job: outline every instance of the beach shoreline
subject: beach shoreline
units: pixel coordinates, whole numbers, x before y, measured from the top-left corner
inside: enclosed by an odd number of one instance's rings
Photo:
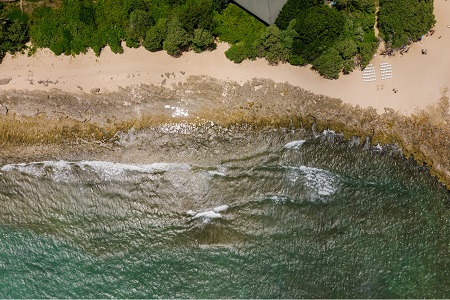
[[[341,76],[336,80],[325,79],[308,67],[299,67],[283,64],[272,66],[262,59],[235,64],[227,59],[224,54],[230,45],[219,42],[216,50],[202,53],[187,52],[178,58],[173,58],[163,51],[152,53],[141,47],[137,49],[124,48],[124,54],[114,54],[107,46],[98,58],[91,49],[85,54],[73,56],[56,56],[48,49],[40,49],[30,57],[26,54],[7,55],[0,65],[0,80],[4,79],[7,83],[0,86],[0,93],[6,93],[11,90],[48,91],[55,89],[74,94],[114,92],[122,88],[144,84],[158,85],[167,87],[184,81],[191,76],[207,76],[221,80],[238,82],[240,85],[254,78],[267,78],[279,83],[288,83],[319,95],[342,99],[344,102],[364,108],[373,107],[381,114],[386,107],[407,115],[437,103],[444,89],[450,87],[450,56],[448,52],[450,45],[450,28],[446,27],[450,13],[450,0],[435,0],[436,25],[434,34],[426,37],[420,42],[411,45],[409,51],[402,56],[398,53],[393,56],[376,55],[372,61],[376,74],[376,81],[364,82],[362,70],[355,70],[350,74]],[[389,63],[392,67],[392,78],[381,80],[380,63]],[[427,49],[427,55],[422,54],[422,49]]]

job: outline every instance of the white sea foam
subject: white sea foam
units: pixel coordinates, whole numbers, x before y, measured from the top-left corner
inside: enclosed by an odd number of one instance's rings
[[[85,172],[90,172],[104,180],[119,180],[126,176],[128,172],[131,172],[145,174],[152,174],[161,171],[168,171],[174,169],[190,169],[190,166],[185,164],[157,163],[146,165],[135,165],[104,161],[81,161],[77,162],[59,161],[43,161],[41,162],[36,162],[5,165],[0,168],[0,171],[5,172],[17,171],[36,177],[48,176],[55,181],[69,181],[74,179],[77,177],[76,172],[78,170]]]
[[[182,116],[186,117],[189,116],[188,110],[175,106],[165,105],[164,108],[169,109],[173,110],[172,117],[178,117]]]
[[[300,149],[300,148],[305,142],[305,140],[296,140],[298,141],[294,141],[287,143],[288,144],[284,145],[284,148],[289,149]]]
[[[292,171],[288,173],[288,177],[291,182],[295,183],[303,181],[305,185],[310,192],[311,200],[316,201],[324,202],[328,201],[327,196],[334,194],[338,190],[339,176],[329,171],[317,168],[304,166],[297,167],[287,166],[287,168]]]
[[[227,210],[230,207],[227,205],[222,205],[218,206],[214,208],[213,207],[213,211],[217,213],[223,211]]]
[[[207,172],[211,175],[222,176],[222,177],[226,176],[226,174],[222,172],[216,171],[209,171]]]
[[[195,219],[202,219],[203,221],[203,223],[208,223],[212,220],[210,219],[221,218],[222,216],[222,215],[211,210],[203,212],[199,213],[198,213],[192,217],[193,221]]]
[[[222,215],[219,213],[226,210],[230,207],[227,205],[221,205],[209,210],[202,212],[197,213],[197,212],[190,210],[186,212],[186,214],[192,216],[192,220],[198,219],[202,219],[204,224],[210,222],[210,220],[218,218],[222,218]]]
[[[273,195],[268,198],[276,204],[280,204],[285,203],[290,200],[289,199],[289,198],[285,196],[279,195]]]
[[[208,174],[213,175],[224,177],[225,175],[226,177],[227,167],[223,165],[217,165],[217,170],[212,171],[208,171]]]
[[[316,168],[307,167],[302,165],[300,168],[305,174],[306,180],[307,178],[306,184],[308,187],[316,191],[318,195],[325,196],[331,195],[336,192],[337,188],[336,186],[337,180],[337,176],[328,171]]]
[[[207,222],[208,219],[219,218],[223,217],[222,216],[221,214],[213,211],[214,210],[209,210],[204,212],[198,213],[194,216],[193,217],[192,219],[196,219],[201,218],[205,219],[204,222]]]
[[[190,134],[196,129],[196,125],[186,124],[166,124],[160,126],[156,128],[158,132],[166,134],[170,134],[174,133],[181,134]]]
[[[374,150],[377,151],[382,152],[383,151],[383,147],[378,143],[375,147],[374,145]]]

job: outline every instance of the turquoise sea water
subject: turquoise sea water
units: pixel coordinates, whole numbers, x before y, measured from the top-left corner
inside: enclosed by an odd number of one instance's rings
[[[54,161],[0,166],[0,298],[111,298],[363,298],[450,298],[450,194],[421,168],[397,155],[395,150],[366,149],[351,142],[340,142],[331,134],[315,137],[299,133],[287,133],[281,130],[264,133],[217,136],[213,139],[190,138],[190,134],[164,133],[168,140],[175,141],[166,147],[148,148],[141,146],[140,155],[158,157],[158,161],[147,164],[128,164],[109,161]],[[161,160],[165,151],[174,159]]]

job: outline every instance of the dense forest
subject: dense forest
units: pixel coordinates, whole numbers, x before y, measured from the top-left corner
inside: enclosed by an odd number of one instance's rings
[[[14,53],[21,50],[25,48],[25,43],[29,40],[28,27],[28,19],[27,15],[22,13],[19,9],[13,7],[13,8],[6,9],[4,4],[0,2],[0,63],[7,52]]]
[[[25,49],[25,43],[31,41],[31,54],[35,48],[49,48],[56,54],[74,55],[86,52],[90,48],[98,55],[105,46],[109,45],[113,52],[121,53],[123,40],[128,47],[144,47],[150,51],[166,50],[171,56],[179,56],[185,51],[192,50],[198,52],[214,49],[216,40],[225,41],[232,45],[225,54],[231,60],[238,63],[245,59],[265,58],[270,64],[286,62],[296,65],[310,65],[323,76],[330,79],[337,78],[341,72],[348,73],[356,67],[366,67],[377,48],[379,40],[375,35],[376,5],[379,5],[379,27],[382,37],[390,47],[396,48],[417,39],[434,25],[433,0],[378,0],[345,0],[337,0],[330,2],[319,0],[288,0],[273,25],[266,25],[235,4],[225,4],[223,0],[37,0],[23,2],[33,5],[23,13],[16,4],[0,5],[0,61],[7,52],[13,53]]]
[[[379,21],[379,28],[384,40],[388,43],[388,47],[397,48],[416,40],[427,33],[435,23],[433,12],[433,0],[398,0],[394,1],[390,0],[380,0]]]

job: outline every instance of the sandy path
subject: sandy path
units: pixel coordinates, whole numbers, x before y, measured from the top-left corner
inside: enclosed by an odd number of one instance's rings
[[[361,71],[357,70],[349,75],[342,76],[337,80],[325,80],[309,68],[286,65],[270,66],[264,60],[246,61],[238,65],[226,59],[224,52],[229,45],[221,43],[216,51],[198,54],[191,52],[183,54],[181,58],[172,58],[164,52],[151,53],[143,48],[135,49],[126,48],[123,54],[113,54],[107,46],[98,58],[91,51],[86,54],[74,57],[68,56],[54,56],[49,49],[43,49],[30,58],[26,55],[6,56],[0,67],[0,78],[13,78],[7,85],[0,85],[0,92],[11,89],[32,90],[48,90],[56,88],[69,92],[83,92],[90,93],[93,88],[99,88],[100,92],[114,91],[121,87],[142,84],[163,84],[167,86],[183,80],[192,75],[205,75],[225,80],[234,80],[242,83],[253,78],[270,78],[277,82],[287,82],[319,94],[340,98],[348,103],[365,107],[373,106],[381,113],[386,106],[406,114],[435,103],[439,98],[443,89],[450,86],[450,28],[445,27],[450,24],[450,0],[435,0],[435,13],[437,21],[434,34],[411,46],[407,54],[390,57],[376,56],[372,62],[377,73],[377,81],[363,83]],[[380,80],[379,65],[382,61],[392,64],[393,78],[385,80]],[[428,49],[428,55],[421,54],[422,49]],[[399,90],[394,94],[393,89]]]

